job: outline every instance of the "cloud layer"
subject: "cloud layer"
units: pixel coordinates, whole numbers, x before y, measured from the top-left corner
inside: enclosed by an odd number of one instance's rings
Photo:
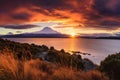
[[[20,25],[11,27],[13,26],[8,27],[8,25],[6,27],[6,24],[19,24],[23,23],[22,24],[30,22],[34,22],[49,21],[66,21],[62,23],[65,24],[73,24],[78,26],[76,27],[81,27],[98,29],[109,30],[115,30],[120,28],[120,0],[0,0],[0,17],[1,15],[0,22],[0,27],[16,29],[24,29],[34,27],[36,27],[32,25],[20,27],[22,26],[18,26]],[[65,25],[59,25],[63,27]],[[69,27],[68,25],[67,27]]]
[[[37,25],[29,24],[8,24],[6,25],[0,25],[1,27],[9,29],[27,29],[31,28],[38,27]]]

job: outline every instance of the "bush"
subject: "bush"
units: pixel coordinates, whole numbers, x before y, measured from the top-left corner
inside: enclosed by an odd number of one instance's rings
[[[23,58],[29,59],[33,58],[37,53],[40,53],[44,51],[48,51],[50,49],[48,47],[44,45],[40,46],[41,45],[30,44],[32,45],[25,43],[20,43],[7,40],[0,39],[0,52],[2,53],[6,52],[5,51],[14,53],[17,57],[18,56],[19,59],[25,59]]]
[[[112,80],[120,80],[120,53],[116,53],[118,54],[109,55],[103,62],[102,60],[100,67],[101,71],[105,72],[110,78]]]
[[[61,51],[51,50],[48,52],[48,54],[46,58],[47,61],[59,64],[69,67],[79,69],[84,69],[83,63],[80,55],[71,55],[67,53],[64,53],[64,55]]]

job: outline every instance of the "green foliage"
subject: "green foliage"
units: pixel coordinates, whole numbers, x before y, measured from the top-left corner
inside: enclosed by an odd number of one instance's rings
[[[69,55],[71,54],[64,52],[63,54],[63,51],[50,50],[48,53],[47,58],[46,56],[46,60],[52,62],[66,66],[70,67],[73,68],[71,67],[78,69],[83,69],[84,68],[83,65],[82,60],[80,55]]]
[[[102,60],[100,67],[101,71],[105,72],[110,78],[112,80],[120,80],[120,53],[116,53],[118,54],[109,55],[103,62]]]
[[[55,47],[50,47],[50,50],[47,46],[43,45],[39,46],[41,45],[30,44],[32,45],[25,43],[20,43],[7,40],[0,39],[0,49],[1,53],[3,50],[3,52],[10,51],[12,53],[14,53],[15,57],[22,60],[26,60],[26,59],[28,60],[36,58],[36,55],[42,53],[42,52],[46,52],[48,53],[46,59],[48,61],[62,65],[67,66],[73,68],[79,69],[83,69],[84,67],[83,68],[83,63],[80,55],[70,55],[70,54],[65,52],[63,49],[59,51],[54,48]]]
[[[50,50],[55,50],[54,47],[50,47]]]
[[[15,54],[13,55],[15,55],[20,59],[27,58],[25,59],[30,59],[36,55],[38,53],[40,53],[44,51],[48,51],[49,48],[48,47],[44,45],[40,46],[33,44],[29,45],[31,44],[24,43],[20,43],[7,40],[0,39],[0,51],[1,53],[6,52],[10,52]]]

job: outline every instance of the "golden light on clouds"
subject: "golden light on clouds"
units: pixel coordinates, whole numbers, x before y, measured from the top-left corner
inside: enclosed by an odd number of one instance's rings
[[[59,32],[73,35],[74,34],[70,32],[73,32],[78,35],[79,34],[85,33],[87,34],[102,33],[106,33],[119,32],[120,24],[120,12],[118,9],[120,8],[119,3],[120,5],[120,0],[107,0],[109,1],[101,0],[5,0],[4,2],[4,0],[0,2],[0,28],[6,30],[5,32],[12,32],[17,31],[22,29],[22,32],[28,31],[28,32],[34,31],[30,28],[35,28],[36,30],[40,30],[42,26],[43,27],[49,27],[53,28]],[[35,25],[31,27],[25,26],[26,24]],[[13,24],[13,26],[6,26],[6,24]],[[15,25],[19,25],[20,24],[25,24],[19,27]],[[15,3],[10,3],[10,1],[13,2]],[[38,23],[40,24],[35,24],[35,22]],[[51,23],[55,23],[53,24],[51,26]],[[24,30],[27,29],[29,30]],[[44,22],[44,26],[43,24]]]

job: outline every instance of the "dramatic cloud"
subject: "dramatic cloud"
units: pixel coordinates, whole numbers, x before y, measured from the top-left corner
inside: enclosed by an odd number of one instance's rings
[[[90,28],[108,30],[116,30],[120,28],[120,0],[1,0],[0,3],[0,17],[1,15],[0,21],[1,27],[7,28],[9,28],[8,26],[6,27],[6,24],[17,24],[33,22],[50,21],[61,21],[65,24],[67,24],[67,26],[59,25],[57,26],[66,27],[71,27],[71,23],[74,28],[77,24],[79,26],[76,26],[79,28],[83,27],[86,28]],[[16,29],[25,29],[33,27],[33,25],[26,26],[22,25],[24,27],[19,26],[10,26],[11,28]]]
[[[16,31],[16,33],[22,33],[22,31]]]
[[[101,14],[107,16],[109,16],[120,17],[120,9],[119,11],[120,7],[120,0],[94,0],[94,3],[93,8]]]
[[[37,27],[37,25],[29,24],[8,24],[6,25],[0,25],[0,27],[6,28],[9,29],[27,29]]]
[[[80,34],[80,36],[86,37],[84,36],[89,37],[94,37],[92,36],[97,37],[104,37],[115,36],[115,34],[103,33],[97,33],[93,34]]]
[[[12,14],[10,15],[12,18],[18,20],[16,19],[23,20],[30,20],[28,19],[32,16],[26,13],[20,13],[18,14]]]

